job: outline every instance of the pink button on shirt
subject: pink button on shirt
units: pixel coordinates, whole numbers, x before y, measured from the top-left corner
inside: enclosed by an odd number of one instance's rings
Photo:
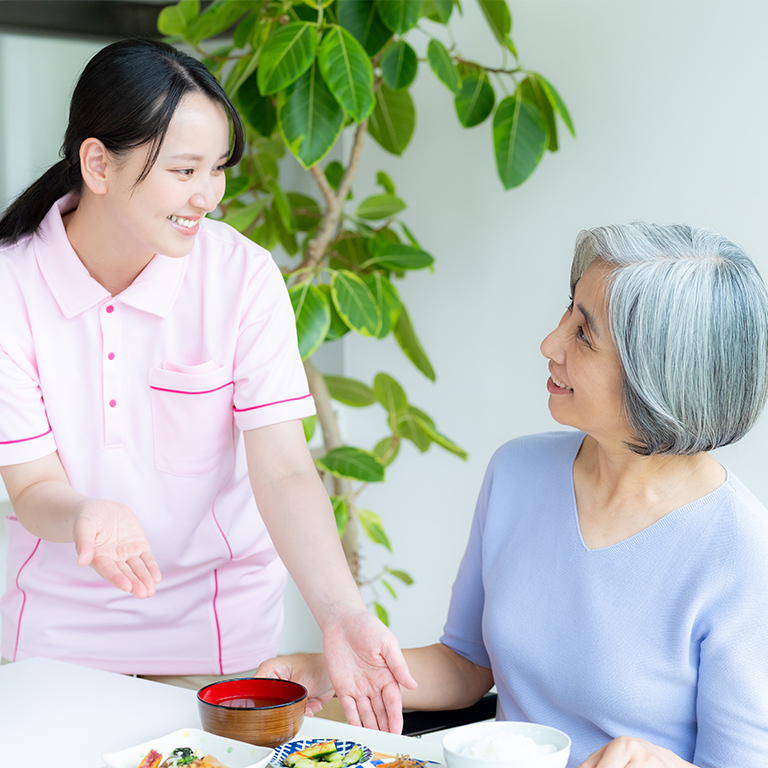
[[[278,651],[285,572],[255,507],[247,472],[241,431],[312,415],[314,407],[297,349],[294,318],[282,277],[268,253],[224,224],[205,220],[191,255],[180,259],[157,255],[128,289],[114,298],[89,275],[69,244],[60,216],[77,203],[69,196],[52,207],[36,235],[0,251],[0,465],[28,462],[57,451],[73,487],[88,496],[112,499],[128,505],[140,519],[164,575],[154,597],[141,601],[107,584],[89,568],[77,568],[74,546],[41,541],[26,531],[14,517],[9,518],[8,586],[2,600],[2,656],[14,660],[42,656],[119,672],[153,674],[219,674],[247,670]]]

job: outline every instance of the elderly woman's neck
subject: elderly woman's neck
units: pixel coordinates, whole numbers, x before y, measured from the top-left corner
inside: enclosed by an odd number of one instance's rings
[[[584,441],[574,464],[573,475],[578,514],[584,540],[589,548],[599,548],[625,540],[653,524],[671,512],[711,493],[725,481],[726,475],[724,468],[706,452],[688,456],[639,456],[622,445],[605,445],[588,436]]]

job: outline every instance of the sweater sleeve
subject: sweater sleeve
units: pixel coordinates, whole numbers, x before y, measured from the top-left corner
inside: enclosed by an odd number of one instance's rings
[[[765,766],[768,753],[768,527],[758,516],[740,516],[734,520],[734,545],[725,571],[723,588],[707,616],[700,648],[697,700],[697,736],[694,764],[700,768],[756,768]]]

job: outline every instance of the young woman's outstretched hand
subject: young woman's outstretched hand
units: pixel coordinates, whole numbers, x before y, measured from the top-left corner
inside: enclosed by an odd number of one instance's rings
[[[104,579],[122,591],[131,593],[141,599],[154,596],[156,584],[161,580],[160,570],[142,528],[133,512],[125,505],[107,500],[86,498],[77,506],[73,532],[75,546],[78,556],[78,566],[90,566]]]
[[[266,661],[257,669],[256,676],[290,679],[305,686],[308,691],[307,714],[315,715],[335,692],[342,706],[347,721],[353,725],[397,733],[401,733],[403,724],[402,703],[399,686],[411,689],[416,688],[416,682],[411,675],[402,652],[393,634],[374,616],[364,610],[347,613],[325,626],[323,636],[324,654],[301,654],[274,658]]]
[[[403,726],[402,705],[400,686],[410,689],[417,688],[395,635],[375,617],[363,609],[337,616],[323,627],[323,647],[328,673],[347,720],[351,724],[400,734]]]

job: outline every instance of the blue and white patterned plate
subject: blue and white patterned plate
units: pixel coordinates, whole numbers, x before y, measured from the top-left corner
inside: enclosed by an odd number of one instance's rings
[[[371,749],[352,741],[328,739],[307,739],[289,742],[276,748],[270,762],[270,765],[283,768],[283,760],[289,755],[297,751],[303,750],[315,744],[322,743],[328,741],[334,741],[336,750],[339,754],[344,755],[355,746],[360,746],[363,751],[363,756],[359,763],[361,764],[370,760],[372,756]]]

